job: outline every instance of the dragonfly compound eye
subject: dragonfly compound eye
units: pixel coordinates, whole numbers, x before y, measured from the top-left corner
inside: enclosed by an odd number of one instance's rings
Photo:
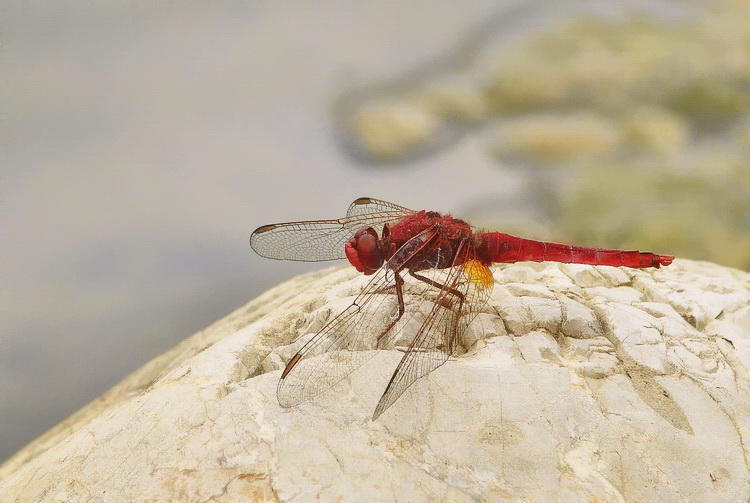
[[[345,252],[348,260],[358,271],[368,275],[374,273],[383,263],[383,258],[380,251],[379,240],[376,232],[371,228],[366,228],[359,231],[345,244]]]

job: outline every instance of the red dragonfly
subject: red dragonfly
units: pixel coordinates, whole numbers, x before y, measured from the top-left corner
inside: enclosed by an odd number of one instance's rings
[[[599,249],[530,240],[496,232],[478,232],[463,220],[431,211],[414,211],[398,205],[371,198],[360,198],[351,203],[346,217],[340,219],[292,222],[260,226],[250,237],[251,247],[261,256],[276,259],[307,261],[321,261],[346,258],[358,271],[373,277],[350,305],[331,320],[294,355],[283,370],[276,392],[280,405],[290,407],[328,390],[374,356],[375,350],[393,342],[410,320],[418,319],[419,330],[405,342],[408,346],[374,412],[373,420],[389,408],[412,383],[441,365],[453,354],[466,328],[486,302],[494,283],[490,264],[524,261],[542,261],[645,268],[669,265],[675,257],[644,252]],[[406,312],[405,294],[416,305]]]

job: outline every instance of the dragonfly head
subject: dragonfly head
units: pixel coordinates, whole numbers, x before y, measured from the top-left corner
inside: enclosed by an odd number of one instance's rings
[[[348,260],[358,271],[368,275],[372,274],[383,265],[385,257],[383,250],[383,243],[375,230],[371,227],[360,229],[345,245],[345,253]]]

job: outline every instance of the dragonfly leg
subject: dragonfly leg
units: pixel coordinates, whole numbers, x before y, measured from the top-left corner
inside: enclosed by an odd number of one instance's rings
[[[395,284],[384,289],[388,290],[395,287],[396,291],[398,304],[398,316],[377,336],[377,343],[392,329],[401,318],[405,312],[405,306],[403,298],[403,291],[402,287],[404,283],[403,278],[399,275],[397,271],[394,271],[395,280]]]
[[[395,280],[394,284],[388,285],[389,286],[384,286],[379,288],[372,293],[376,294],[383,294],[388,293],[396,288],[399,280],[403,283],[403,279],[396,273],[394,271]]]
[[[411,276],[432,286],[439,290],[443,290],[455,296],[459,299],[459,304],[457,309],[455,310],[451,325],[451,331],[448,343],[448,353],[452,354],[455,348],[457,342],[458,326],[458,321],[463,308],[465,297],[463,293],[453,288],[416,273],[410,270],[409,273]]]

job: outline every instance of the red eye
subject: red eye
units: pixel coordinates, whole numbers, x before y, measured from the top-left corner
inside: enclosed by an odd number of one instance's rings
[[[368,233],[366,233],[359,237],[357,241],[357,249],[360,254],[368,255],[376,251],[377,247],[377,241],[375,237]]]

